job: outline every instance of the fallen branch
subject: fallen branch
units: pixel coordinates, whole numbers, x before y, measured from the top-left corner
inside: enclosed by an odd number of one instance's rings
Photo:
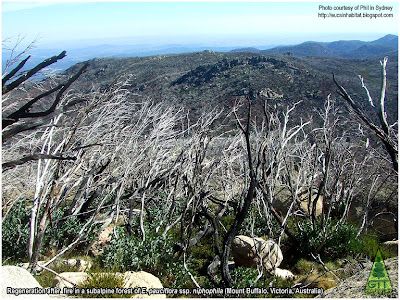
[[[183,264],[185,269],[188,273],[188,274],[190,277],[192,281],[196,286],[197,288],[201,288],[201,287],[197,282],[192,274],[189,270],[187,266],[186,261],[185,253],[184,251],[183,258]]]
[[[64,280],[70,283],[75,287],[77,286],[77,284],[67,279],[56,272],[46,267],[42,266],[38,264],[37,265],[37,266],[49,272],[50,272],[59,277],[63,280]]]
[[[322,265],[325,271],[331,273],[337,280],[338,281],[340,282],[341,281],[339,277],[337,277],[337,276],[333,271],[326,267],[326,266],[322,260],[321,259],[319,253],[316,257],[312,252],[311,255],[316,262]]]

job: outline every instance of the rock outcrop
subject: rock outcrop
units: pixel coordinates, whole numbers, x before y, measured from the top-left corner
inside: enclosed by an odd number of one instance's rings
[[[257,268],[262,262],[265,268],[270,271],[279,266],[283,260],[283,256],[280,248],[274,241],[270,240],[265,240],[261,238],[253,238],[241,235],[235,237],[232,244],[232,253],[236,266],[242,266],[252,268]]]
[[[134,288],[138,287],[141,288],[145,288],[148,290],[151,288],[159,289],[163,288],[161,281],[155,276],[149,273],[143,271],[135,272],[129,271],[124,273],[124,277],[125,279],[124,283],[124,287],[129,288]],[[132,298],[166,298],[166,294],[148,296],[145,294],[138,294],[131,297]]]
[[[283,95],[278,93],[278,92],[271,90],[273,89],[267,88],[265,89],[263,89],[258,92],[258,95],[268,99],[270,100],[277,99],[282,99],[283,97]]]
[[[295,279],[295,275],[290,271],[285,269],[276,268],[275,273],[276,276],[284,279]]]
[[[300,209],[307,214],[311,214],[311,210],[312,204],[315,200],[317,195],[317,191],[313,189],[311,196],[311,202],[309,203],[310,199],[309,198],[309,194],[308,190],[302,190],[297,196],[300,201],[299,202],[300,205],[295,204],[296,209]],[[272,205],[277,212],[282,216],[286,216],[287,213],[292,201],[291,197],[289,197],[287,193],[284,197],[276,197],[273,201]],[[323,208],[324,196],[319,196],[316,202],[316,208],[315,215],[318,216],[322,214]],[[310,208],[309,206],[310,203]]]
[[[109,224],[99,235],[97,239],[91,246],[89,250],[89,253],[95,256],[101,255],[103,253],[103,249],[108,245],[112,238],[113,228],[114,228],[114,224]]]
[[[78,272],[82,272],[89,271],[92,266],[92,264],[90,261],[86,261],[81,259],[69,259],[67,260],[63,260],[63,264],[74,267],[76,267]]]
[[[51,299],[47,294],[40,293],[43,289],[33,276],[25,269],[21,267],[15,266],[1,266],[1,274],[2,272],[1,282],[2,290],[1,299],[11,298],[26,299]],[[22,292],[32,288],[38,288],[36,294],[25,294]],[[20,291],[22,295],[16,295],[15,292],[17,292]],[[12,289],[8,291],[12,293],[7,293],[7,292],[7,287]],[[19,290],[23,288],[25,290]]]
[[[316,298],[376,298],[379,296],[373,296],[365,294],[365,289],[370,273],[372,269],[372,263],[369,263],[365,268],[353,276],[343,281],[337,286],[333,288],[327,290],[321,295]],[[398,298],[398,257],[394,257],[386,260],[384,262],[391,284],[392,288],[392,298]],[[384,298],[388,298],[385,295]]]
[[[398,240],[393,240],[395,241],[387,241],[383,243],[383,245],[384,247],[389,249],[394,252],[398,253]]]
[[[388,241],[393,240],[398,238],[397,223],[395,215],[389,212],[380,212],[382,213],[377,213],[371,220],[369,225],[369,229],[371,229],[378,234],[379,239],[382,240]]]

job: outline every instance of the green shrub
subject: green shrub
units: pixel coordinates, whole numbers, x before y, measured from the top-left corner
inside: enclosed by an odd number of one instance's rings
[[[68,216],[63,223],[59,223],[62,225],[52,227],[50,225],[47,230],[47,231],[51,228],[51,234],[45,236],[44,244],[50,246],[50,247],[61,248],[72,243],[82,226],[76,216]],[[58,210],[52,218],[56,220],[62,217],[62,211]]]
[[[194,285],[183,265],[182,257],[178,258],[174,252],[173,247],[175,242],[174,237],[178,236],[175,229],[171,229],[165,237],[157,233],[155,229],[163,216],[161,209],[153,208],[149,208],[145,214],[146,220],[143,225],[146,237],[144,242],[138,219],[134,221],[132,235],[128,236],[127,229],[120,227],[116,227],[118,239],[112,239],[99,258],[102,265],[105,269],[121,272],[130,271],[145,271],[153,274],[157,276],[165,287],[170,287],[193,288]],[[196,278],[200,278],[199,270],[205,267],[207,258],[211,250],[210,249],[193,247],[195,255],[191,254],[191,248],[186,254],[186,264]],[[200,252],[203,254],[197,257]]]
[[[84,222],[80,221],[78,217],[73,215],[69,216],[64,219],[62,219],[65,209],[59,208],[52,216],[52,220],[61,220],[58,224],[54,226],[50,226],[46,229],[46,233],[44,241],[44,247],[55,248],[60,249],[65,247],[72,243],[83,226]],[[78,247],[74,250],[84,248],[96,238],[96,231],[100,228],[101,224],[97,224],[96,226],[93,226],[84,239],[80,242]]]
[[[112,239],[110,243],[104,251],[100,258],[106,268],[114,269],[118,265],[118,271],[135,271],[142,270],[159,273],[163,268],[173,260],[173,252],[172,245],[167,239],[157,235],[145,237],[147,238],[143,242],[141,235],[135,234],[129,237],[125,229],[117,226],[118,239]]]
[[[323,239],[322,232],[319,227],[313,228],[311,221],[301,221],[298,225],[299,229],[296,228],[295,233],[295,240],[292,246],[295,250],[295,251],[291,253],[296,253],[300,258],[310,253],[315,251],[322,243]]]
[[[258,273],[257,269],[248,268],[244,267],[236,267],[231,273],[232,278],[235,284],[235,287],[240,288],[253,287],[257,286],[255,282],[258,275]]]
[[[79,297],[86,298],[128,298],[132,295],[126,294],[117,294],[115,288],[124,289],[124,277],[122,274],[110,273],[91,273],[86,281],[76,287],[81,290]],[[100,293],[94,293],[99,289]],[[82,294],[82,290],[86,292]],[[104,289],[102,294],[101,289]],[[111,293],[112,290],[116,293]]]
[[[276,278],[271,274],[267,273],[265,274],[257,280],[259,273],[257,269],[248,268],[244,267],[236,267],[231,273],[235,289],[236,288],[263,288],[268,290],[269,287],[283,288],[283,289],[292,287],[294,283],[293,280],[289,280],[278,277]],[[240,294],[239,297],[242,298],[263,298],[268,297],[281,298],[281,297],[285,298],[294,296],[286,294],[277,294],[265,293],[267,294],[259,293],[255,293],[253,294]],[[239,295],[224,295],[230,298],[237,298]]]
[[[367,257],[369,260],[374,261],[378,250],[379,249],[384,260],[393,257],[398,256],[397,252],[391,249],[385,247],[381,245],[381,243],[377,235],[373,233],[363,235],[360,239],[361,245],[359,251],[360,255],[364,257]]]
[[[351,224],[345,223],[340,223],[334,220],[329,221],[324,229],[319,226],[318,224],[313,227],[311,221],[307,220],[299,223],[299,229],[295,229],[295,242],[292,246],[298,255],[302,257],[309,255],[309,253],[314,253],[319,252],[330,259],[334,259],[357,253],[361,251],[362,244],[360,239],[357,238],[358,228]]]
[[[335,224],[334,221],[332,225],[331,223],[329,229],[329,234],[325,244],[325,255],[333,259],[347,256],[348,255],[353,255],[359,252],[361,245],[361,241],[357,238],[358,230],[354,225],[347,223],[341,223]]]
[[[342,258],[348,256],[357,256],[366,257],[373,261],[376,255],[378,249],[380,249],[383,257],[388,258],[398,255],[396,253],[387,248],[383,247],[376,234],[370,233],[357,237],[359,229],[352,224],[346,223],[339,223],[333,220],[327,224],[325,233],[318,225],[312,228],[311,222],[307,221],[300,222],[299,227],[303,230],[295,230],[295,243],[291,245],[297,254],[298,252],[298,257],[305,257],[310,253],[315,253],[318,248],[320,248],[319,252],[323,257],[329,260],[334,260],[338,258]]]
[[[148,220],[143,224],[145,232],[145,239],[143,242],[143,236],[139,225],[139,221],[137,218],[131,228],[134,228],[130,236],[128,236],[127,229],[120,227],[116,227],[118,239],[112,239],[110,243],[105,249],[100,258],[103,265],[107,268],[113,269],[115,271],[134,271],[143,270],[148,272],[157,274],[164,273],[168,270],[168,266],[173,262],[174,251],[173,250],[173,243],[169,235],[164,237],[156,232],[156,227],[159,223],[160,218],[162,218],[162,209],[148,209],[145,214],[145,217],[151,217],[151,221]],[[118,266],[118,270],[115,270],[115,266]]]
[[[253,217],[248,216],[241,227],[239,234],[242,234],[248,236],[253,236],[260,237],[264,236],[268,239],[277,239],[279,236],[282,229],[280,224],[272,217],[269,219],[265,217],[260,217],[257,211],[260,208],[256,207],[252,207],[252,213]]]
[[[308,259],[301,258],[296,262],[295,267],[296,273],[301,274],[306,274],[310,273],[313,269],[316,269],[318,265],[316,262],[307,260]]]
[[[15,203],[2,223],[2,254],[3,260],[8,259],[14,261],[27,261],[27,251],[30,233],[30,223],[31,211],[27,207],[27,201],[23,200]],[[47,227],[44,235],[43,244],[41,251],[42,254],[47,250],[57,248],[59,249],[65,247],[73,242],[83,225],[76,216],[68,216],[65,221],[57,225],[51,224]],[[99,226],[93,226],[86,238],[81,244],[83,247],[92,241],[95,237],[94,233]],[[52,215],[52,219],[55,220],[59,219],[62,215],[62,210],[60,209]]]
[[[30,224],[30,210],[26,208],[26,201],[19,201],[15,203],[2,223],[2,253],[3,263],[5,259],[9,259],[17,261],[26,260],[27,258],[27,247],[29,238]]]

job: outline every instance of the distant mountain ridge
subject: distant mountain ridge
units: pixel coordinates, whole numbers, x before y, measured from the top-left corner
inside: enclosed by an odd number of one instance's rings
[[[77,63],[95,58],[116,57],[144,57],[158,55],[174,54],[200,52],[198,51],[210,50],[220,52],[230,52],[234,47],[212,47],[201,45],[190,45],[170,44],[158,46],[148,44],[128,45],[101,44],[103,45],[97,45],[71,49],[65,48],[57,48],[49,49],[35,48],[28,52],[31,56],[31,57],[26,64],[24,69],[28,69],[33,67],[42,61],[50,57],[58,54],[65,50],[67,51],[67,56],[63,59],[57,62],[51,66],[51,69],[60,70],[65,70]],[[7,62],[7,60],[11,57],[12,51],[2,49],[2,72]]]
[[[215,52],[207,50],[202,52],[151,56],[147,57],[111,58],[94,59],[89,61],[90,67],[74,85],[75,89],[79,90],[83,93],[90,92],[94,85],[98,86],[101,90],[109,88],[116,79],[127,74],[134,74],[134,79],[129,87],[133,92],[157,101],[174,101],[179,105],[183,105],[192,112],[194,117],[207,106],[222,109],[231,109],[237,101],[249,98],[255,103],[254,111],[262,114],[266,99],[271,108],[284,109],[302,99],[296,117],[292,121],[311,118],[316,109],[322,109],[328,94],[334,95],[337,88],[332,79],[333,72],[338,82],[345,84],[348,92],[358,101],[364,101],[365,92],[360,84],[359,74],[365,77],[372,98],[380,93],[381,70],[379,61],[383,58],[359,59],[328,57],[293,57],[281,55],[267,55],[245,52]],[[398,65],[396,56],[390,54],[387,69],[387,80],[391,87],[387,91],[385,104],[393,119],[397,120],[398,105],[397,100]],[[69,77],[80,68],[81,63],[66,71]]]
[[[26,64],[24,70],[31,68],[42,61],[50,57],[58,54],[65,49],[68,56],[52,65],[50,69],[58,71],[65,70],[77,63],[95,58],[114,57],[144,57],[157,55],[161,55],[185,53],[192,53],[207,50],[223,53],[236,52],[243,52],[269,55],[292,54],[299,57],[309,56],[326,57],[351,58],[381,58],[387,55],[398,55],[398,35],[387,35],[374,41],[368,42],[357,40],[343,40],[326,43],[322,42],[315,42],[311,41],[291,46],[280,46],[276,47],[270,46],[259,49],[255,47],[250,47],[235,49],[235,47],[215,47],[204,45],[186,45],[174,44],[157,46],[144,44],[142,45],[119,45],[107,44],[70,49],[66,48],[42,49],[32,49],[29,54],[32,56]],[[11,55],[11,51],[2,49],[2,72]]]
[[[255,48],[250,48],[236,49],[231,51],[238,52],[248,52],[264,54],[284,54],[298,56],[311,56],[330,57],[353,58],[368,58],[379,57],[391,54],[397,54],[398,50],[398,36],[390,34],[374,41],[368,42],[357,40],[343,40],[331,42],[318,42],[310,41],[291,46],[280,46],[265,50],[259,50]]]

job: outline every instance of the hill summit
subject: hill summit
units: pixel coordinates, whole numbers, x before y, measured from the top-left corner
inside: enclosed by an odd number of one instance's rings
[[[264,54],[288,54],[296,56],[312,56],[331,57],[354,58],[371,58],[380,57],[388,55],[397,55],[398,47],[398,36],[396,35],[389,34],[377,40],[368,42],[357,40],[343,40],[331,42],[322,42],[308,41],[297,45],[289,46],[280,46],[265,50],[259,50],[252,47],[250,52]],[[236,52],[240,51],[247,52],[248,48],[238,49],[232,50]]]

